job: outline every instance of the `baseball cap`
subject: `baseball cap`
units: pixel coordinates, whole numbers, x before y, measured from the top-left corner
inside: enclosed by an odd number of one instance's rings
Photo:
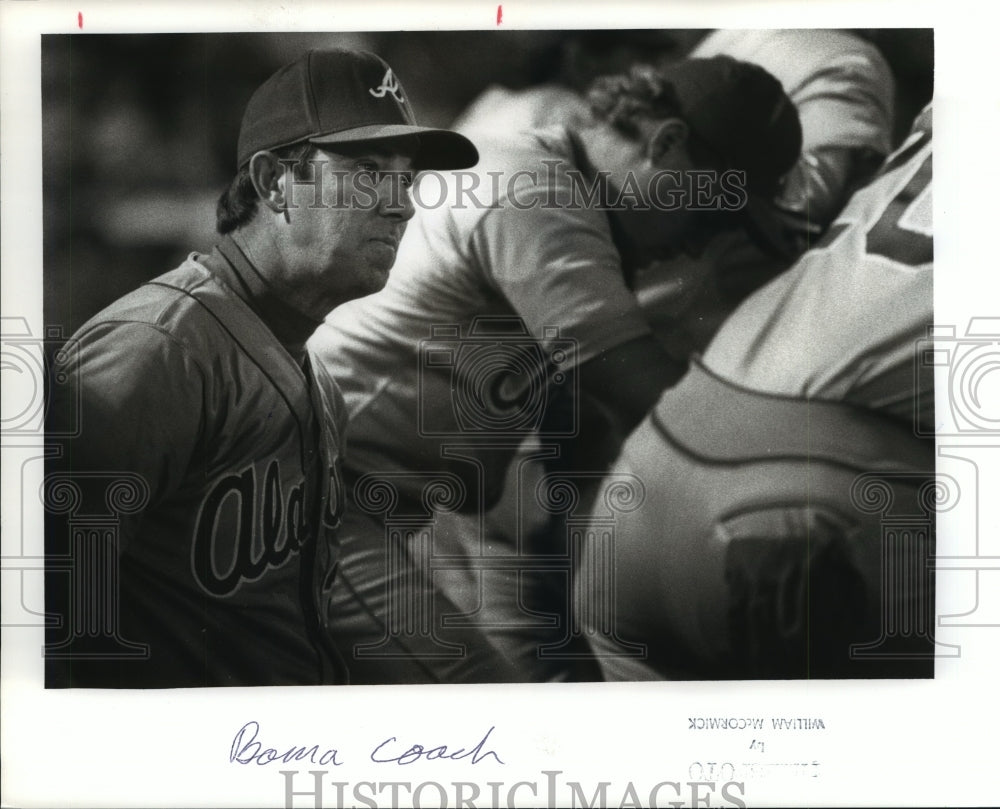
[[[796,163],[802,147],[802,131],[796,107],[786,94],[778,80],[760,66],[740,61],[728,56],[680,60],[662,68],[662,77],[673,86],[684,119],[696,137],[714,152],[722,164],[717,168],[746,171],[748,192],[770,198],[776,193],[780,180]]]
[[[258,150],[273,149],[306,141],[319,145],[372,141],[417,135],[418,146],[414,161],[414,168],[446,170],[470,167],[478,161],[478,153],[471,141],[456,132],[418,126],[403,87],[388,64],[372,52],[337,49],[309,51],[295,61],[279,69],[254,92],[244,112],[237,146],[237,166],[242,167]]]

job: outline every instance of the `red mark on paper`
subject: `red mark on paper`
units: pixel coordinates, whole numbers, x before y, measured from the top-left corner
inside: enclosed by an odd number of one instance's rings
[[[81,30],[83,27],[83,17],[82,12],[78,12],[78,26]]]
[[[498,5],[497,12],[496,22],[497,26],[501,25],[502,21],[502,5]]]

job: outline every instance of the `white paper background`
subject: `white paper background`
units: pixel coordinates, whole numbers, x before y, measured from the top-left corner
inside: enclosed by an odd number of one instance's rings
[[[308,765],[241,766],[228,763],[232,735],[248,720],[259,721],[264,739],[278,748],[301,744],[338,748],[343,766],[330,771],[327,781],[440,781],[454,806],[453,781],[476,781],[484,787],[477,805],[490,805],[488,781],[502,782],[501,806],[515,781],[545,784],[544,770],[561,770],[560,781],[580,780],[589,798],[600,781],[609,781],[608,802],[617,807],[630,781],[644,806],[656,782],[698,780],[692,762],[819,762],[808,777],[775,775],[747,780],[744,798],[749,805],[995,805],[1000,798],[996,780],[1000,626],[938,626],[937,640],[961,647],[961,658],[940,660],[934,681],[456,687],[243,689],[141,693],[43,691],[40,629],[3,627],[3,806],[283,806],[285,782],[278,769],[302,769],[295,789],[309,788]],[[1000,270],[995,252],[1000,124],[996,34],[983,4],[910,2],[622,3],[502,4],[504,28],[655,27],[935,27],[935,302],[937,322],[963,329],[971,316],[1000,316]],[[213,2],[134,5],[83,0],[76,3],[7,2],[0,7],[0,78],[2,82],[2,315],[25,318],[36,334],[42,331],[40,33],[75,32],[82,12],[85,32],[308,31],[496,27],[496,2],[373,3],[361,12],[346,4]],[[19,610],[19,576],[9,559],[42,555],[41,508],[21,510],[41,481],[37,467],[23,481],[16,447],[4,440],[3,481],[4,623]],[[996,489],[985,489],[1000,463],[981,464],[979,500],[968,498],[941,519],[938,554],[965,555],[997,543]],[[506,763],[426,762],[405,767],[371,764],[367,753],[383,739],[469,747],[493,725],[489,745]],[[823,718],[823,731],[689,731],[688,716],[737,716]],[[976,605],[975,572],[939,573],[938,613],[968,612]],[[1000,624],[1000,570],[978,573],[982,607],[973,622]],[[548,797],[524,787],[516,804],[543,805]],[[24,594],[24,604],[41,604],[40,588]],[[764,753],[748,748],[757,736],[766,743]],[[432,788],[422,796],[426,806],[439,800]],[[999,401],[995,372],[987,394]],[[334,806],[335,792],[328,787],[323,805]],[[728,805],[716,793],[710,805]],[[665,789],[660,801],[677,800]]]

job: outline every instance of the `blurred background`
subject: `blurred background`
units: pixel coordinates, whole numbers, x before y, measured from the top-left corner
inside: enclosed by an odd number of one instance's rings
[[[236,142],[242,111],[253,90],[277,68],[312,47],[364,48],[380,54],[397,71],[421,124],[447,127],[484,88],[498,84],[515,90],[549,82],[582,91],[593,77],[621,69],[632,61],[663,62],[683,57],[707,32],[686,30],[394,32],[335,34],[47,35],[42,38],[44,301],[46,325],[61,325],[66,336],[103,307],[143,282],[175,267],[193,250],[208,251],[214,242],[215,201],[234,175]],[[929,28],[856,31],[879,47],[896,77],[896,142],[902,139],[913,118],[933,93],[933,33]]]

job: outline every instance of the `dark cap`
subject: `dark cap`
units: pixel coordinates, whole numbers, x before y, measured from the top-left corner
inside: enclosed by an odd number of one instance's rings
[[[739,61],[727,56],[717,56],[713,58],[680,60],[661,69],[661,77],[673,86],[681,109],[681,115],[695,136],[714,152],[722,162],[720,169],[746,170],[748,191],[767,197],[774,196],[780,180],[796,163],[802,147],[802,132],[797,110],[776,78],[759,66]]]
[[[341,50],[313,50],[277,71],[256,90],[246,107],[240,129],[237,152],[237,166],[242,167],[258,150],[273,149],[306,141],[320,145],[364,142],[415,135],[420,139],[414,161],[414,168],[444,170],[470,167],[478,161],[478,152],[470,140],[455,132],[418,126],[402,86],[389,66],[378,56],[369,52]]]

